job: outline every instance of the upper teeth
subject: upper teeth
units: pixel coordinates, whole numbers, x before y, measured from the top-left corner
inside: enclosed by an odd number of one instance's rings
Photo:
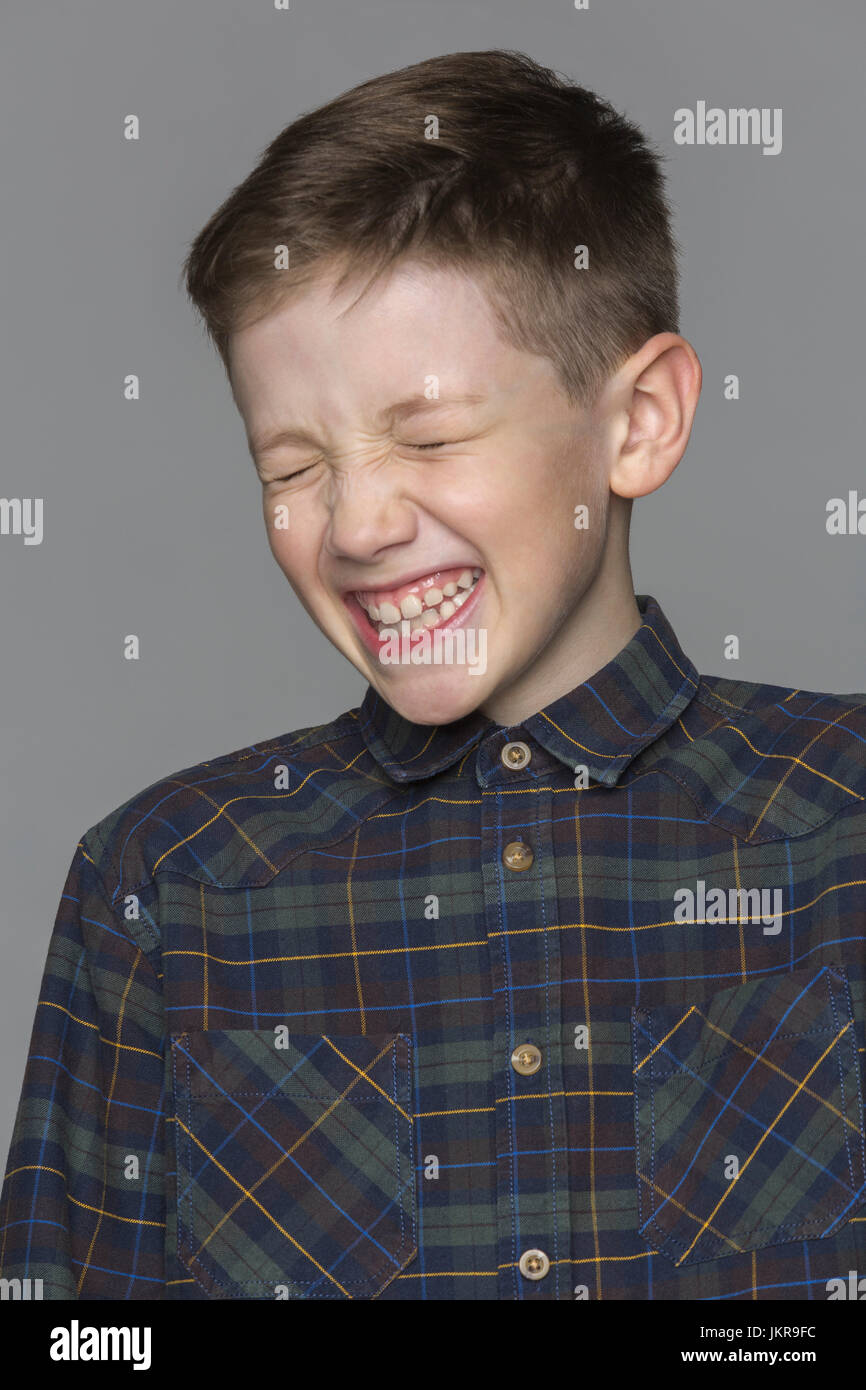
[[[431,627],[440,621],[447,620],[466,600],[482,572],[480,568],[463,570],[455,582],[450,582],[439,588],[433,587],[423,592],[423,597],[417,593],[408,593],[398,606],[387,599],[379,605],[359,599],[372,622],[391,627],[402,619],[410,621],[412,630],[422,626]]]

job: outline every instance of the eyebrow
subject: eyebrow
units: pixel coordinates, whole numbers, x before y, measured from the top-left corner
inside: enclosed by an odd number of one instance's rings
[[[378,417],[383,422],[393,424],[416,415],[425,414],[448,406],[476,405],[484,402],[488,397],[479,393],[466,393],[455,396],[429,398],[422,394],[417,394],[383,408]],[[250,454],[255,459],[284,445],[316,443],[313,437],[309,432],[292,428],[284,428],[259,438],[252,437],[249,442]]]

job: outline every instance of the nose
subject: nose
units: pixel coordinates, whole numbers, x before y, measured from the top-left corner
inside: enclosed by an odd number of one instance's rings
[[[417,514],[414,506],[397,485],[396,470],[380,468],[375,470],[355,469],[333,480],[329,522],[324,541],[325,549],[334,557],[362,562],[374,559],[380,551],[388,547],[412,542],[417,532]]]

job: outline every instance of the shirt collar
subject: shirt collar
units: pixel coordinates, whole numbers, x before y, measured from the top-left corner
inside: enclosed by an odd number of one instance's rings
[[[642,622],[632,638],[607,665],[563,696],[506,731],[516,741],[527,735],[570,769],[586,766],[590,779],[612,787],[635,756],[673,724],[697,692],[699,673],[683,652],[671,626],[653,596],[635,595]],[[478,710],[448,724],[435,726],[416,724],[402,717],[370,686],[359,711],[360,732],[370,753],[394,782],[405,783],[429,777],[460,761],[486,735],[505,730]]]

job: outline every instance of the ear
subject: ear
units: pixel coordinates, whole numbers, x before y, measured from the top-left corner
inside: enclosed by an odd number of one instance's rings
[[[634,498],[652,493],[666,481],[684,454],[689,439],[702,381],[702,369],[694,348],[680,334],[664,333],[653,337],[619,369],[610,383],[608,409],[623,421],[622,442],[618,446],[609,472],[609,485],[612,492],[624,498]]]

